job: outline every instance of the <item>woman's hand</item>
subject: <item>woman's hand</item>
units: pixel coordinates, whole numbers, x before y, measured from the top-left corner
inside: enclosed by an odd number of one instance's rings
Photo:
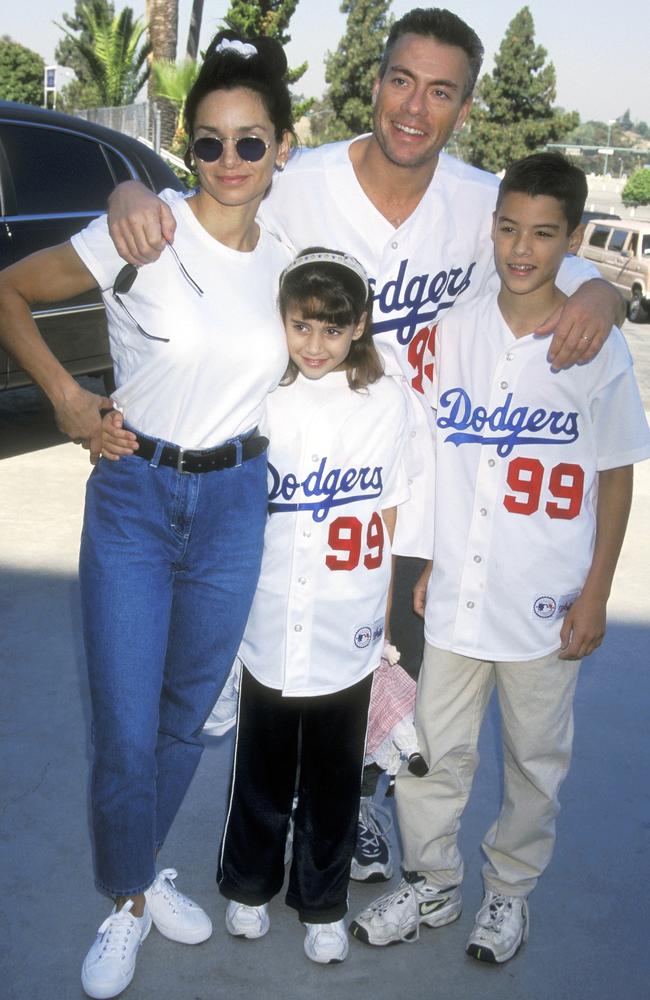
[[[103,457],[112,461],[117,461],[121,456],[133,454],[139,447],[134,433],[123,428],[123,414],[118,410],[113,410],[104,416],[102,423],[102,444],[101,449]]]

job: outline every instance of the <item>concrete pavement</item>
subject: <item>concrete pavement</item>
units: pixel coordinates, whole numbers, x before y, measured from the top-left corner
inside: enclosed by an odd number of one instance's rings
[[[633,514],[610,607],[610,624],[605,646],[585,662],[577,694],[575,763],[563,790],[557,853],[531,902],[531,939],[516,959],[502,967],[485,966],[464,955],[464,944],[481,898],[479,842],[496,811],[499,794],[498,725],[493,708],[483,729],[481,766],[461,833],[466,859],[465,910],[458,922],[442,930],[424,930],[418,943],[377,950],[351,940],[349,959],[340,966],[318,967],[307,960],[302,949],[303,933],[295,915],[278,897],[271,905],[271,932],[256,943],[230,938],[223,925],[225,904],[215,891],[214,876],[231,748],[230,738],[210,740],[198,773],[161,856],[161,863],[181,871],[179,887],[199,901],[214,918],[213,939],[196,948],[170,943],[153,930],[142,950],[128,1000],[246,1000],[259,993],[272,1000],[379,1000],[439,998],[443,1000],[646,1000],[650,992],[649,906],[650,748],[648,719],[650,611],[647,576],[650,553],[650,462],[638,468]],[[2,788],[0,802],[0,853],[3,887],[0,909],[0,990],[5,1000],[80,1000],[79,968],[95,930],[108,912],[107,903],[93,890],[87,816],[88,703],[80,636],[76,562],[87,458],[78,447],[68,444],[0,460],[0,595],[2,699],[0,705]],[[371,901],[383,887],[350,884],[350,915]]]

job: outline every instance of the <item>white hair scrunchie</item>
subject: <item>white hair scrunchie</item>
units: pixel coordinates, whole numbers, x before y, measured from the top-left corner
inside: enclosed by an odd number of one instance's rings
[[[237,40],[223,39],[215,49],[215,53],[219,53],[231,50],[236,51],[242,58],[246,59],[257,54],[257,50],[254,45]]]

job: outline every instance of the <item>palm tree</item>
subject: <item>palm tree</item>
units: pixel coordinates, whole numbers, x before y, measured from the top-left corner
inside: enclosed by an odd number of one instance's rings
[[[152,70],[157,96],[171,102],[177,110],[176,127],[174,138],[174,150],[182,144],[185,137],[183,118],[185,103],[187,95],[196,78],[199,68],[196,61],[187,58],[181,63],[175,63],[168,60],[152,63]]]
[[[134,18],[133,10],[126,6],[118,16],[99,11],[98,5],[82,4],[79,9],[79,15],[85,26],[86,32],[93,40],[92,44],[82,37],[78,37],[63,26],[64,31],[74,43],[86,62],[102,103],[108,106],[117,106],[133,102],[149,76],[147,61],[150,49],[148,42],[142,40],[147,30],[144,22]]]
[[[151,51],[150,63],[166,61],[174,63],[176,59],[178,26],[178,0],[146,0],[146,17],[148,22]],[[154,77],[150,75],[148,89],[149,100],[156,100],[161,116],[161,136],[163,145],[168,145],[173,139],[176,115],[173,105],[165,99],[158,99]]]
[[[200,35],[204,0],[193,0],[186,50],[186,55],[189,60],[197,60],[199,39]]]

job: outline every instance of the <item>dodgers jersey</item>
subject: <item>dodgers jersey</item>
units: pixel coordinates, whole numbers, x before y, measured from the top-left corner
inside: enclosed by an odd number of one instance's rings
[[[349,389],[345,372],[333,372],[316,381],[299,375],[293,384],[279,387],[267,400],[267,415],[261,427],[269,437],[269,517],[265,532],[261,574],[238,656],[257,680],[288,695],[320,695],[339,691],[361,680],[380,663],[384,637],[384,622],[391,569],[391,544],[380,513],[408,499],[408,489],[402,461],[406,422],[404,397],[392,378],[384,377],[361,393]]]
[[[410,417],[407,462],[411,484],[411,501],[400,510],[393,550],[403,555],[420,555],[430,559],[433,527],[431,494],[433,471],[432,421],[429,407],[415,404],[431,391],[436,323],[458,303],[472,299],[490,286],[498,288],[490,231],[499,180],[442,152],[432,180],[415,211],[396,229],[372,204],[357,179],[348,153],[353,140],[294,151],[283,173],[277,174],[259,212],[266,225],[297,251],[316,244],[350,252],[364,265],[374,290],[373,332],[388,373],[401,377],[409,401]],[[558,281],[563,291],[569,295],[585,280],[599,276],[595,268],[581,258],[567,258]]]
[[[516,339],[504,320],[492,291],[476,303],[454,310],[439,327],[436,361],[436,538],[425,612],[425,637],[435,647],[482,659],[504,661],[531,660],[559,648],[562,619],[581,590],[591,564],[595,535],[598,472],[631,464],[650,456],[650,435],[626,343],[616,327],[595,360],[567,371],[553,371],[546,359],[547,342],[531,335]]]

